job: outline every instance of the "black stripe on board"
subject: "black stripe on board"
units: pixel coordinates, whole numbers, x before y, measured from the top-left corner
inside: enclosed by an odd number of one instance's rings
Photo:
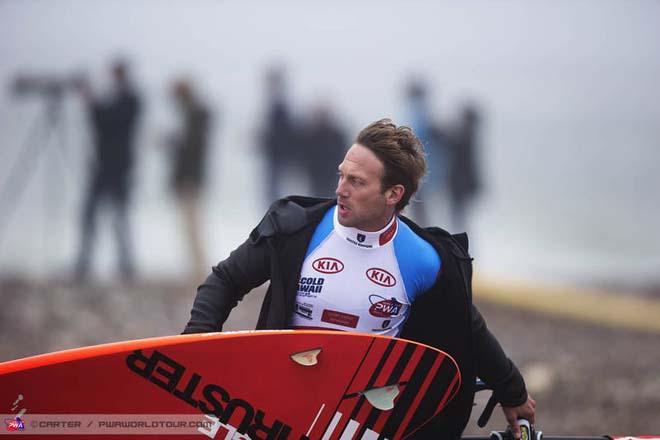
[[[343,394],[345,396],[356,377],[362,366],[372,348],[375,341],[375,337],[374,339],[373,337],[368,348],[365,353],[365,354],[358,367],[355,371]],[[339,405],[342,404],[340,400]],[[338,408],[337,406],[336,411]]]
[[[415,427],[427,420],[433,412],[437,409],[450,386],[457,372],[455,365],[447,356],[438,369],[430,385],[419,406],[421,410],[416,412],[413,416],[405,432],[403,438],[410,434],[410,427]]]
[[[364,362],[367,358],[377,338],[373,338],[370,345],[358,367],[355,371],[353,377],[345,390],[342,398],[338,403],[332,415],[336,414],[344,399],[348,398],[347,393],[360,370]],[[396,341],[392,339],[388,344],[370,380],[370,382],[375,381],[379,373],[385,364],[395,345]],[[332,422],[332,416],[322,432],[324,435]],[[356,406],[360,405],[364,397],[360,396],[356,405]],[[354,417],[353,415],[349,419]]]
[[[351,380],[348,384],[344,392],[344,396],[345,396],[353,381],[360,370],[363,364],[372,348],[376,338],[372,338],[371,342],[364,355],[359,365],[355,371]],[[338,403],[336,409],[331,413],[331,417],[327,424],[322,432],[323,434],[327,431],[329,427],[332,422],[334,415],[338,410],[343,400],[343,397]]]
[[[384,367],[396,344],[397,340],[392,339],[389,343],[367,384],[365,389],[370,389],[378,378],[378,376]],[[365,397],[361,395],[358,400],[349,418],[351,419],[355,419],[361,408],[365,399]]]
[[[436,350],[426,348],[420,360],[402,394],[399,398],[378,439],[392,438],[402,423],[408,411],[416,409],[411,406],[420,390],[428,374],[440,353]]]
[[[397,362],[393,370],[385,384],[381,386],[385,386],[399,383],[402,375],[415,350],[418,347],[414,344],[407,344]],[[382,412],[382,411],[376,408],[372,408],[365,422],[361,427],[357,436],[358,439],[362,437],[367,428],[372,428],[378,419]],[[407,383],[406,388],[411,384]]]

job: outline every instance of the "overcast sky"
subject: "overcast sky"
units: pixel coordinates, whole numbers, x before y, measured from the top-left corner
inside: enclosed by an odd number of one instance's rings
[[[536,255],[529,273],[540,273],[547,264],[571,257],[558,272],[570,277],[585,273],[607,273],[622,265],[616,253],[624,252],[629,274],[649,273],[658,265],[660,208],[655,190],[659,187],[660,93],[660,1],[613,1],[342,1],[322,2],[298,1],[0,1],[0,142],[0,175],[6,175],[38,110],[38,103],[19,101],[6,91],[12,79],[19,71],[68,75],[78,71],[89,72],[97,85],[102,86],[108,61],[119,53],[130,57],[147,106],[141,137],[145,145],[155,144],[172,119],[165,86],[176,75],[185,74],[198,80],[221,121],[215,142],[212,205],[217,209],[229,202],[233,209],[210,217],[209,229],[221,220],[237,234],[235,240],[217,240],[214,257],[225,253],[246,233],[245,217],[256,222],[263,206],[257,202],[259,163],[252,134],[262,112],[263,69],[275,60],[288,66],[291,93],[300,116],[320,96],[333,102],[343,123],[352,133],[368,122],[384,116],[401,117],[402,85],[409,74],[419,74],[432,82],[436,117],[451,121],[460,104],[469,99],[479,102],[485,114],[482,161],[491,190],[480,202],[474,234],[482,239],[483,260],[497,271],[517,270],[520,252]],[[11,231],[0,252],[0,263],[29,268],[31,251],[22,252],[31,236],[25,218],[38,225],[44,209],[43,184],[29,187]],[[167,197],[161,178],[166,161],[153,149],[146,149],[139,198],[152,208]],[[70,225],[60,245],[65,259],[75,251],[75,222],[81,191],[70,185],[62,190],[65,209],[61,222]],[[71,101],[72,138],[85,126]],[[83,173],[82,144],[69,148]],[[623,231],[641,231],[647,238],[641,241]],[[149,218],[158,214],[143,214],[144,230],[151,230]],[[145,233],[146,248],[159,237]],[[27,248],[38,250],[45,245],[42,241]]]

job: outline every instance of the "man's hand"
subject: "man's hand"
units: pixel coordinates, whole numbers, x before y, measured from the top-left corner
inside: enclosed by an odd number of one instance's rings
[[[514,407],[508,407],[502,406],[502,409],[515,438],[520,440],[521,434],[518,423],[518,419],[527,419],[531,424],[535,423],[535,410],[536,402],[528,395],[527,401],[521,405]]]

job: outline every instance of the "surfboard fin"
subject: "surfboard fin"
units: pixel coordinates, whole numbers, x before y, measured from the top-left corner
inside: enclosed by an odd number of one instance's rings
[[[307,366],[313,366],[318,364],[318,356],[322,351],[321,347],[305,351],[291,354],[290,356],[292,360],[300,365]]]
[[[371,405],[380,410],[389,410],[393,408],[395,398],[399,395],[400,391],[398,384],[383,387],[370,389],[371,390],[363,391],[362,393]]]

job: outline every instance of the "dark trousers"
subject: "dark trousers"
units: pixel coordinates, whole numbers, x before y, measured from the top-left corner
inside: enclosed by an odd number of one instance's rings
[[[132,250],[130,245],[131,241],[129,223],[127,214],[129,198],[129,183],[128,175],[98,171],[92,177],[82,213],[81,222],[81,241],[76,266],[76,274],[79,279],[85,279],[88,275],[92,260],[96,232],[97,212],[104,201],[113,214],[113,226],[118,253],[118,263],[120,275],[126,279],[133,279],[135,272]]]

